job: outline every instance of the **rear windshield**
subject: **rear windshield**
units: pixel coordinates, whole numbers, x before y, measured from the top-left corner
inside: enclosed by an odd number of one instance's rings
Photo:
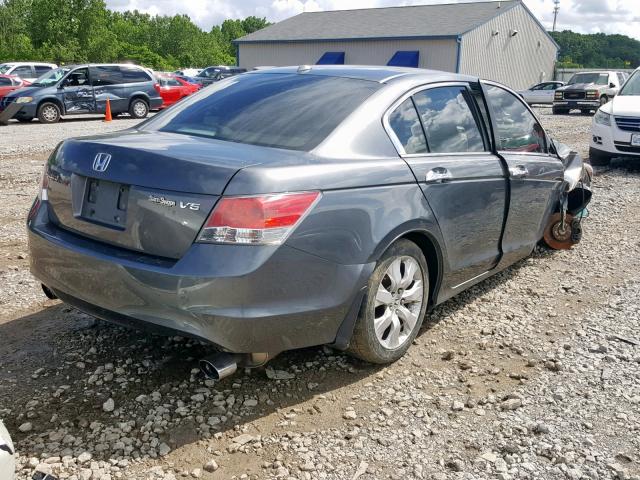
[[[377,83],[353,79],[300,74],[251,74],[232,77],[206,89],[200,94],[183,101],[179,106],[153,118],[144,124],[142,130],[153,130],[201,136],[227,141],[296,150],[311,150],[330,134],[336,127],[368,97],[381,86]]]

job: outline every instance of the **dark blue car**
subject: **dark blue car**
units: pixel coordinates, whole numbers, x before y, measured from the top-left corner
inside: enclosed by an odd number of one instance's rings
[[[150,72],[139,66],[127,64],[93,64],[63,67],[51,71],[40,77],[29,87],[18,90],[4,97],[0,102],[0,113],[10,108],[16,111],[11,116],[22,122],[29,122],[36,117],[43,123],[56,123],[63,115],[105,113],[107,98],[110,102],[112,114],[128,113],[135,118],[145,118],[150,110],[162,106],[162,100],[154,87],[156,82]]]

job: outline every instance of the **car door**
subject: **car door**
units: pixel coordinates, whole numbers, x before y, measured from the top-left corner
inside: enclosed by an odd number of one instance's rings
[[[548,141],[545,133],[540,124],[528,106],[521,101],[516,94],[497,84],[490,82],[482,82],[491,115],[497,153],[507,165],[509,176],[509,208],[502,241],[503,261],[507,265],[529,254],[541,238],[548,217],[557,200],[563,176],[563,165],[558,157],[549,153]]]
[[[109,100],[111,110],[115,113],[126,111],[128,107],[126,100],[123,96],[123,81],[119,66],[99,65],[101,66],[92,66],[89,68],[92,86],[93,86],[97,113],[106,113],[106,101]]]
[[[66,114],[87,113],[92,113],[96,111],[95,99],[89,76],[89,70],[86,66],[72,71],[67,76],[62,82],[59,89],[59,94],[62,98],[64,105]]]
[[[539,101],[540,104],[552,104],[554,99],[555,91],[558,87],[558,84],[554,82],[546,82],[539,91],[540,96]]]
[[[500,242],[505,214],[507,181],[505,171],[499,157],[492,153],[488,136],[474,97],[481,94],[478,89],[475,94],[468,83],[448,83],[432,85],[407,95],[394,104],[386,118],[386,125],[399,152],[412,169],[437,220],[444,240],[450,273],[445,288],[456,288],[492,269],[500,259]]]

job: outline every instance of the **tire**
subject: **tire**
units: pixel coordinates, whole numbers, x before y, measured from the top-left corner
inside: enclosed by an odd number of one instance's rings
[[[604,95],[600,97],[600,106],[605,105],[607,102],[608,104],[609,99],[607,95]]]
[[[584,115],[589,115],[591,112],[591,110],[589,109],[581,109],[581,114]]]
[[[61,112],[60,107],[56,104],[52,102],[44,102],[38,107],[38,111],[37,115],[40,122],[48,124],[56,123],[60,120],[61,116]]]
[[[595,148],[590,148],[589,153],[589,163],[593,166],[608,166],[613,156],[609,153],[594,149]]]
[[[359,312],[348,351],[352,355],[370,363],[381,364],[392,363],[404,355],[420,330],[425,314],[429,298],[429,280],[428,267],[423,253],[415,243],[402,238],[392,245],[379,260],[368,282],[368,293]],[[378,323],[378,333],[375,332]],[[398,282],[393,278],[402,280]]]
[[[135,98],[137,99],[132,100],[129,107],[129,113],[133,118],[140,119],[144,118],[148,115],[149,111],[149,107],[148,103],[144,100],[139,98]]]
[[[570,110],[561,108],[553,107],[552,109],[552,113],[555,115],[560,114],[568,114]]]

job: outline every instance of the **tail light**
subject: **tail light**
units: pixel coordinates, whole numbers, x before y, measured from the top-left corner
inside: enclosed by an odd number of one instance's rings
[[[48,201],[48,189],[49,179],[47,171],[48,169],[48,161],[45,161],[40,185],[40,189],[32,205],[28,214],[27,219],[29,221],[33,219],[38,211],[42,202],[44,201]]]
[[[213,210],[203,228],[198,238],[198,242],[213,243],[261,245],[273,244],[281,244],[320,197],[320,192],[301,192],[297,193],[274,194],[254,196],[222,197]]]
[[[159,92],[161,91],[161,85],[159,83],[155,83],[154,85],[154,89]]]
[[[41,201],[48,201],[48,187],[49,183],[48,168],[48,161],[45,162],[42,174],[41,184],[41,188],[38,196]]]

